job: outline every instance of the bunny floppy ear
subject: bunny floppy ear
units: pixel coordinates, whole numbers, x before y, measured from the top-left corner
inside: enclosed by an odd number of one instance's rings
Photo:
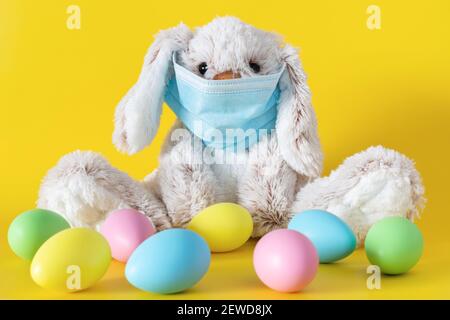
[[[281,58],[285,62],[287,72],[285,72],[280,80],[280,84],[281,96],[280,95],[278,114],[276,125],[276,131],[281,154],[290,167],[300,174],[312,178],[318,177],[321,173],[322,167],[322,154],[319,140],[317,132],[317,123],[315,114],[311,104],[310,92],[306,82],[306,77],[299,59],[297,50],[289,45],[285,45],[281,50]]]
[[[185,24],[179,24],[178,26],[158,32],[154,42],[150,47],[145,57],[143,66],[137,82],[119,103],[116,109],[115,116],[115,127],[113,135],[113,141],[118,150],[129,154],[133,154],[141,150],[151,143],[159,126],[160,119],[166,86],[172,72],[171,63],[173,52],[186,49],[192,36],[190,29]]]

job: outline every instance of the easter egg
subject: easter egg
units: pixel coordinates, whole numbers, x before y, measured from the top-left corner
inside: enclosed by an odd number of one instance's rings
[[[206,240],[212,252],[225,252],[235,250],[244,244],[249,238],[253,231],[253,223],[251,215],[246,209],[239,205],[232,203],[218,203],[204,209],[195,216],[188,225],[187,228],[197,233]]]
[[[365,240],[365,248],[366,254],[371,264],[379,266],[383,273],[392,275],[401,274],[406,272],[416,265],[423,253],[423,238],[421,233],[417,226],[406,218],[400,217],[387,217],[377,222],[370,228]]]
[[[174,293],[183,291],[193,286],[201,280],[208,270],[210,263],[210,250],[205,240],[192,231],[183,229],[168,229],[155,234],[143,242],[131,255],[126,265],[125,274],[128,281],[134,286],[142,290],[155,293],[166,294]]]
[[[11,224],[8,231],[8,238],[9,246],[15,254],[23,259],[31,261],[36,252],[45,241],[55,234],[70,227],[69,223],[64,218],[53,211],[41,209],[34,209],[18,215]]]
[[[101,226],[100,231],[107,240],[110,246],[112,253],[112,257],[121,262],[126,262],[131,254],[143,241],[156,232],[155,228],[150,219],[140,212],[133,209],[122,209],[111,212]]]
[[[87,228],[72,228],[60,232],[49,239],[42,245],[33,258],[31,265],[31,277],[38,285],[45,288],[59,291],[72,292],[83,290],[91,286],[101,278],[107,270],[111,260],[111,253],[107,240],[99,233]]]
[[[253,261],[255,271],[260,280],[266,285],[272,289],[281,292],[296,292],[305,288],[314,278],[318,269],[319,259],[317,252],[312,242],[305,236],[297,231],[285,229],[278,229],[267,234],[259,240],[254,250]]]
[[[303,234],[309,238],[317,249],[319,259],[321,263],[329,263],[337,261],[344,258],[353,252],[356,247],[356,237],[348,225],[338,217],[326,211],[320,210],[308,210],[296,214],[291,220],[287,229],[295,230]]]

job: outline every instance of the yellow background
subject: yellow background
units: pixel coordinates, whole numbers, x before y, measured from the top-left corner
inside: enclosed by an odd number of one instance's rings
[[[214,255],[210,272],[196,287],[182,294],[165,298],[290,298],[450,298],[450,242],[449,238],[450,124],[450,2],[446,0],[413,1],[361,0],[337,1],[283,1],[206,0],[174,1],[0,0],[0,278],[0,298],[164,298],[141,292],[131,287],[122,277],[123,266],[114,262],[105,279],[88,291],[72,295],[63,295],[41,290],[29,278],[28,265],[12,255],[6,243],[7,228],[15,215],[34,206],[40,180],[62,155],[76,149],[88,149],[100,152],[115,166],[140,180],[156,166],[161,141],[174,119],[173,114],[165,108],[159,133],[151,147],[132,157],[119,154],[111,143],[113,111],[118,101],[137,78],[145,51],[157,31],[183,22],[193,27],[205,24],[217,15],[235,15],[257,27],[283,34],[287,42],[302,48],[301,56],[308,75],[319,123],[319,131],[325,155],[325,175],[346,157],[371,145],[381,144],[396,149],[414,159],[423,177],[428,202],[419,225],[425,236],[425,254],[418,266],[409,274],[399,277],[383,277],[381,291],[367,290],[365,269],[368,263],[362,250],[337,265],[321,266],[317,278],[305,292],[291,295],[278,294],[267,289],[258,281],[251,267],[252,243],[234,253]],[[66,28],[67,5],[78,4],[81,9],[81,30],[70,30]],[[380,5],[382,15],[381,30],[368,30],[366,9],[371,4]]]

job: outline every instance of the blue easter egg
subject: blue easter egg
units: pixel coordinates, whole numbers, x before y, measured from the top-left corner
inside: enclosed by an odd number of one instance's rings
[[[324,210],[307,210],[295,215],[289,223],[288,228],[299,232],[305,235],[312,241],[318,252],[320,263],[329,263],[337,261],[344,258],[353,252],[356,246],[356,237],[348,225],[338,217]]]
[[[193,286],[201,280],[209,268],[211,255],[210,250],[205,240],[192,231],[183,229],[169,229],[160,232],[150,237],[138,246],[128,260],[125,271],[125,275],[128,281],[134,286],[142,290],[155,293],[168,294],[183,291]]]

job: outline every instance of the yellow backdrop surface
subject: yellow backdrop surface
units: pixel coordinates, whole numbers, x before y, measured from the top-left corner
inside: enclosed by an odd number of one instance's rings
[[[450,298],[450,214],[449,194],[450,169],[450,2],[446,0],[413,1],[361,0],[335,1],[284,1],[206,0],[174,1],[0,0],[0,298],[248,298],[252,299],[269,298]],[[34,206],[40,181],[44,174],[64,154],[77,149],[98,151],[117,167],[139,180],[157,166],[157,158],[163,137],[174,120],[174,115],[165,107],[159,132],[151,147],[132,157],[117,153],[111,142],[114,106],[137,78],[145,51],[157,31],[184,22],[192,27],[202,25],[219,15],[234,15],[260,28],[278,32],[290,43],[301,48],[301,56],[308,75],[319,123],[319,132],[325,155],[325,175],[346,157],[371,145],[381,144],[396,149],[414,159],[423,177],[428,201],[419,224],[425,239],[425,254],[418,266],[409,274],[398,277],[383,277],[381,290],[367,290],[365,269],[368,263],[362,250],[339,264],[321,266],[317,278],[305,292],[289,295],[277,294],[264,287],[257,279],[251,264],[252,241],[235,253],[214,255],[210,271],[196,287],[180,295],[164,297],[147,294],[131,287],[123,277],[123,266],[114,262],[104,279],[91,289],[82,293],[67,295],[45,291],[36,286],[29,277],[29,265],[14,256],[6,244],[7,227],[17,214]],[[374,3],[381,9],[381,30],[367,29],[367,7]],[[77,5],[81,10],[81,29],[67,29],[68,5]]]

